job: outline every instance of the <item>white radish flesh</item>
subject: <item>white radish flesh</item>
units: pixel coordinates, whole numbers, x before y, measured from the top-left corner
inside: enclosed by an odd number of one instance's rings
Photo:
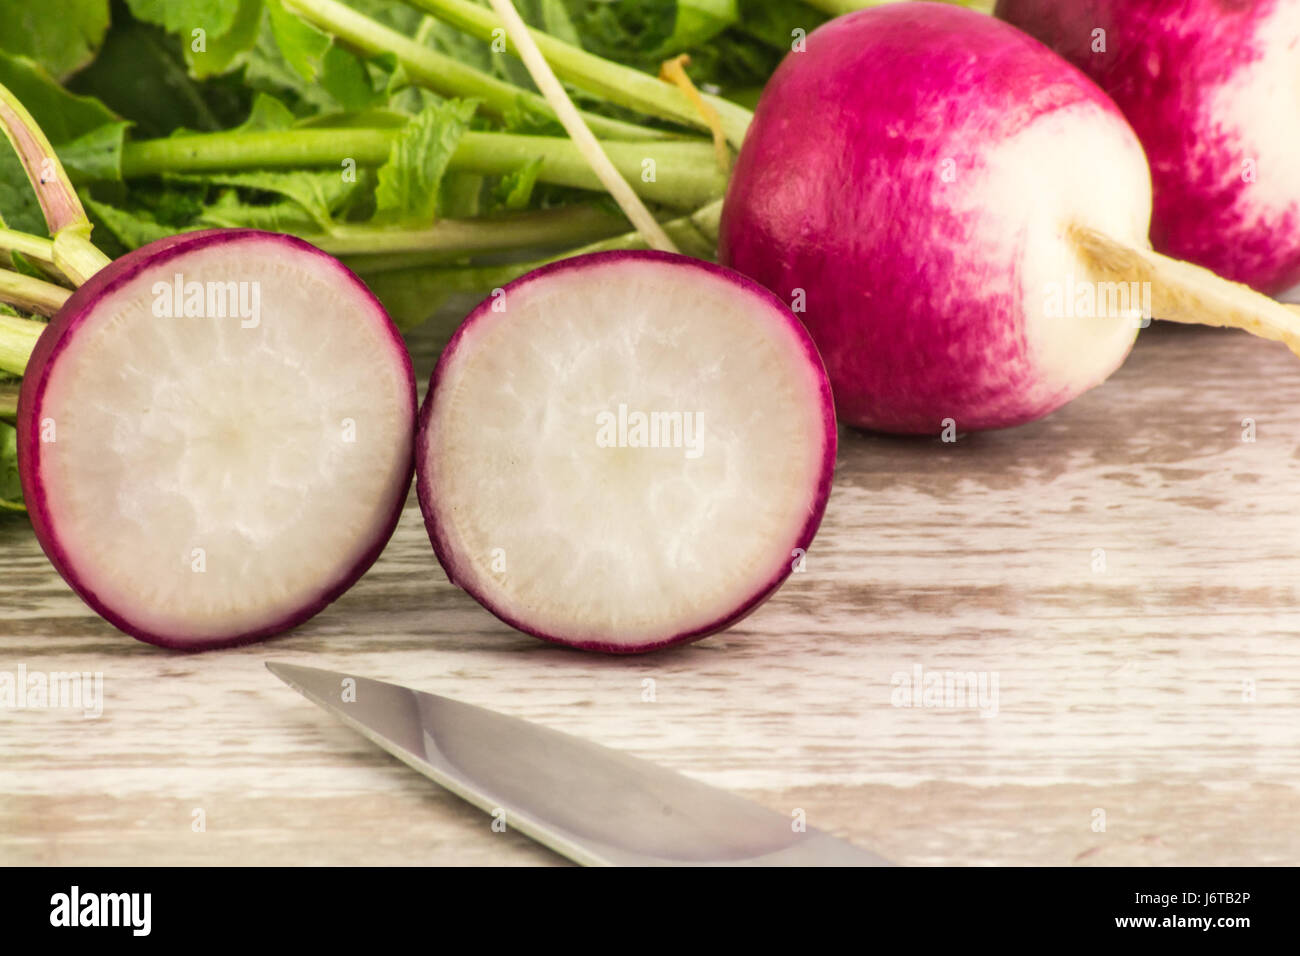
[[[509,624],[547,640],[615,653],[642,651],[700,637],[733,623],[767,597],[802,559],[823,513],[834,463],[835,429],[828,383],[811,341],[789,310],[762,288],[726,270],[681,257],[645,252],[600,254],[562,261],[526,276],[485,301],[464,323],[440,359],[422,414],[416,454],[420,498],[435,549],[450,578]]]
[[[108,266],[74,294],[38,344],[24,379],[19,405],[20,466],[33,524],[47,553],[71,585],[109,621],[145,641],[188,649],[233,644],[281,631],[309,617],[344,591],[373,561],[392,532],[411,477],[415,395],[410,359],[387,315],[358,279],[333,259],[296,239],[251,231],[222,231],[178,237],[144,248]]]

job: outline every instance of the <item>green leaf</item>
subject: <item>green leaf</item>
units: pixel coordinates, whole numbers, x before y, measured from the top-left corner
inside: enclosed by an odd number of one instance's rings
[[[255,96],[249,115],[243,123],[236,127],[232,131],[263,131],[282,130],[290,128],[295,124],[296,119],[292,111],[273,95],[259,91]]]
[[[689,75],[696,84],[726,88],[763,85],[783,56],[791,51],[791,30],[797,27],[809,32],[828,19],[826,15],[796,0],[686,0],[676,3],[665,0],[564,0],[586,50],[615,61],[656,74],[664,58],[684,52],[690,55]]]
[[[181,35],[187,42],[191,39],[193,30],[202,29],[209,39],[228,33],[232,28],[239,12],[240,0],[126,0],[131,13],[140,20],[161,26],[170,33]]]
[[[0,421],[0,510],[25,511],[17,461],[17,439],[16,430],[9,424]]]
[[[439,213],[448,218],[467,219],[479,215],[485,176],[470,172],[449,172],[444,175],[439,188]]]
[[[0,53],[0,82],[10,90],[32,115],[54,146],[67,143],[108,123],[119,120],[100,100],[90,96],[80,96],[67,92],[42,66],[29,59]]]
[[[532,26],[539,28],[565,43],[580,46],[580,36],[565,5],[563,0],[525,0],[525,11],[520,11]],[[529,7],[533,12],[529,15]]]
[[[268,0],[267,9],[270,15],[270,24],[275,43],[285,62],[305,81],[314,83],[324,69],[324,56],[333,43],[330,36],[285,10],[278,0]]]
[[[120,121],[108,123],[67,143],[56,147],[57,154],[71,176],[94,180],[121,180],[121,157],[125,133],[130,124]]]
[[[514,172],[502,177],[493,191],[493,212],[500,209],[509,210],[521,210],[529,206],[543,160],[538,157]]]
[[[382,102],[395,59],[390,56],[366,62],[332,41],[330,36],[285,10],[278,0],[265,0],[268,16],[249,60],[245,78],[253,88],[264,90],[268,87],[291,91],[313,112],[332,110],[362,110]]]
[[[436,220],[439,210],[439,188],[448,163],[476,108],[476,101],[452,100],[427,106],[411,120],[394,141],[387,161],[378,171],[376,198],[378,220],[427,225]]]
[[[65,163],[69,157],[74,165],[86,162],[93,168],[120,168],[120,147],[123,123],[96,98],[71,94],[63,89],[43,67],[29,59],[0,53],[0,80],[29,110]],[[0,142],[0,207],[13,229],[45,236],[47,228],[37,200],[19,160],[7,142]]]
[[[127,211],[97,200],[83,192],[81,198],[89,214],[97,225],[102,224],[128,250],[134,249],[153,241],[175,234],[177,230],[138,213]]]
[[[170,181],[215,185],[259,193],[270,193],[292,201],[297,207],[296,218],[305,217],[315,223],[319,231],[327,230],[332,224],[332,213],[346,202],[356,187],[356,183],[345,181],[340,171],[255,171],[244,173],[220,173],[168,177]],[[223,195],[223,216],[234,215],[231,201]],[[212,221],[206,210],[201,218]],[[240,203],[255,207],[257,203]],[[257,217],[258,213],[250,213],[249,217]]]
[[[658,49],[665,56],[671,56],[708,41],[724,29],[737,23],[739,16],[736,0],[679,0],[672,33]]]
[[[678,0],[674,3],[663,0],[623,0],[617,3],[569,0],[568,5],[573,13],[573,22],[585,47],[611,59],[636,62],[644,66],[655,60],[687,51],[710,40],[723,30],[738,23],[741,17],[735,0]]]
[[[236,189],[229,189],[222,192],[218,201],[208,206],[198,220],[201,225],[225,228],[251,228],[269,231],[302,235],[319,231],[317,224],[296,201],[288,200],[270,204],[248,203],[241,199]]]
[[[745,34],[760,40],[783,55],[791,51],[794,40],[793,30],[800,29],[806,35],[830,19],[829,15],[801,3],[794,3],[789,0],[739,0],[740,11],[739,30]]]
[[[391,28],[408,35],[415,35],[423,20],[433,20],[401,0],[349,0],[349,6]]]
[[[6,141],[0,144],[0,210],[4,210],[10,228],[40,236],[47,235],[47,227],[43,214],[25,171],[15,154]]]
[[[262,0],[240,0],[233,24],[227,32],[215,36],[211,34],[206,35],[202,44],[193,38],[186,40],[182,37],[182,50],[191,75],[200,79],[225,73],[243,64],[256,42],[262,19]],[[195,46],[202,46],[202,50],[196,50]]]
[[[362,128],[366,129],[383,128],[397,128],[405,126],[410,119],[409,115],[395,110],[380,108],[372,108],[367,110],[326,113],[298,121],[295,125],[301,128]]]
[[[293,54],[293,63],[286,54],[274,27],[277,8],[281,17],[307,26],[284,12],[274,0],[267,0],[267,10],[270,16],[265,17],[256,42],[244,71],[244,83],[254,91],[273,92],[281,96],[288,95],[290,108],[297,114],[336,108],[333,98],[314,78],[321,67],[319,61],[328,45],[328,38],[319,34],[327,42],[320,46],[312,37],[320,31],[301,36],[308,43],[304,46],[294,41],[297,34],[291,23],[281,29],[291,31],[283,42]],[[302,70],[310,73],[313,79],[305,79]]]
[[[527,134],[566,137],[567,133],[562,124],[552,115],[545,114],[533,103],[519,96],[501,118],[505,131]]]
[[[233,82],[234,76],[198,82],[190,75],[178,43],[156,27],[127,18],[114,23],[95,62],[69,81],[71,90],[93,94],[124,119],[134,122],[133,134],[143,138],[165,137],[180,127],[209,132],[238,124],[247,113],[252,95],[245,84]]]
[[[321,84],[344,110],[363,110],[380,102],[385,96],[382,87],[377,91],[366,66],[353,54],[337,46],[331,46],[324,55]]]
[[[0,50],[31,58],[57,77],[62,78],[83,67],[93,59],[103,40],[109,25],[109,0],[0,0],[0,21],[5,27],[0,33]]]

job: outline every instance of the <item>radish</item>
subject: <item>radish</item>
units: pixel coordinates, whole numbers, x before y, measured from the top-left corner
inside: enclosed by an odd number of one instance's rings
[[[1300,95],[1300,0],[1262,0],[1252,3],[1226,3],[1221,0],[1188,0],[1179,4],[1105,0],[1000,0],[995,14],[1040,39],[1084,71],[1112,97],[1131,122],[1147,153],[1155,185],[1151,236],[1156,250],[1199,264],[1270,294],[1282,291],[1300,282],[1300,138],[1296,131]]]
[[[1266,297],[1148,249],[1151,181],[1139,140],[1114,104],[1080,72],[1029,36],[992,17],[944,4],[906,2],[836,18],[807,37],[807,51],[788,54],[763,92],[725,197],[719,247],[721,262],[756,279],[795,307],[822,352],[842,423],[889,432],[931,434],[1010,426],[1038,419],[1104,380],[1125,359],[1139,328],[1152,313],[1167,320],[1241,327],[1265,337],[1300,345],[1295,315]]]
[[[824,513],[835,459],[836,433],[829,384],[809,335],[782,302],[750,280],[714,265],[664,252],[604,252],[561,260],[510,283],[473,310],[442,352],[421,412],[416,444],[417,492],[436,554],[450,578],[503,621],[538,638],[586,649],[629,654],[694,640],[734,624],[766,599],[802,561]]]
[[[0,331],[9,343],[7,371],[24,373],[16,414],[19,471],[35,534],[55,567],[86,602],[115,626],[144,641],[186,650],[231,645],[277,633],[306,620],[345,591],[373,563],[395,527],[411,481],[416,398],[412,366],[402,340],[382,307],[359,280],[334,259],[296,238],[248,230],[217,230],[173,236],[109,262],[89,243],[86,216],[51,148],[22,106],[0,87],[0,118],[31,177],[55,240],[5,236],[46,267],[80,285],[72,294],[29,276],[10,274],[11,300],[54,315],[48,325],[10,317]]]

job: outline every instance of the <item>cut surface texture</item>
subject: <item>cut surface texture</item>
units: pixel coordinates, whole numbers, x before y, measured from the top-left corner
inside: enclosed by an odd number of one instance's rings
[[[834,462],[835,432],[829,387],[811,340],[790,312],[768,292],[734,273],[681,257],[649,252],[603,254],[567,260],[524,277],[486,300],[464,323],[440,360],[423,413],[416,454],[421,502],[436,551],[450,577],[504,621],[544,639],[605,651],[641,651],[706,635],[736,621],[770,594],[798,562],[821,521]]]
[[[411,477],[415,387],[409,357],[385,312],[360,282],[334,260],[301,242],[261,232],[227,232],[189,235],[137,251],[106,269],[75,294],[40,341],[23,387],[19,410],[21,467],[37,534],[68,583],[114,624],[146,641],[179,647],[209,647],[262,637],[300,622],[334,599],[372,563],[393,529]]]

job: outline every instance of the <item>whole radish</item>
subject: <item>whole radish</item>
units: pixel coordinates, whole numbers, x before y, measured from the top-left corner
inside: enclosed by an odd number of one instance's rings
[[[1229,3],[1222,0],[999,0],[995,14],[1044,42],[1085,72],[1112,97],[1130,121],[1146,150],[1155,186],[1151,238],[1156,250],[1199,264],[1270,294],[1300,283],[1300,132],[1300,0],[1258,0],[1252,3]]]
[[[1010,426],[1040,418],[1105,379],[1124,359],[1140,326],[1152,315],[1180,321],[1247,327],[1258,335],[1300,344],[1294,315],[1278,304],[1202,270],[1149,251],[1150,177],[1139,140],[1114,104],[1078,70],[1029,36],[991,17],[943,4],[905,2],[835,18],[808,36],[806,52],[789,53],[763,92],[727,193],[720,234],[720,260],[766,285],[801,314],[824,358],[842,423],[884,431],[922,434]]]
[[[26,275],[4,274],[8,298],[28,311],[52,315],[50,323],[0,316],[0,368],[24,375],[17,407],[18,460],[23,492],[37,538],[54,566],[85,601],[111,623],[143,641],[185,649],[227,646],[278,633],[307,619],[344,592],[371,565],[392,533],[410,485],[416,396],[410,357],[388,315],[362,283],[335,259],[298,239],[250,230],[212,230],[163,238],[110,263],[89,241],[90,225],[50,146],[21,105],[0,86],[0,120],[33,180],[54,240],[5,233],[47,268],[79,287],[73,292]]]
[[[1133,244],[1144,244],[1150,207],[1149,179],[1141,147],[1119,112],[1090,81],[1030,38],[986,16],[942,4],[906,3],[839,17],[810,35],[806,52],[788,54],[763,93],[727,194],[720,237],[721,261],[756,278],[798,309],[823,354],[843,423],[901,433],[937,433],[949,417],[963,430],[1009,426],[1036,419],[1104,380],[1128,355],[1137,323],[1046,316],[1041,288],[1081,266],[1064,230],[1076,221]]]

